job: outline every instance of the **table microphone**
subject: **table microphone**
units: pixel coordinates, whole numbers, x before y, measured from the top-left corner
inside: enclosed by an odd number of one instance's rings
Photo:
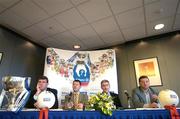
[[[128,90],[124,90],[124,94],[127,96],[128,108],[131,108],[131,103],[130,99],[131,97],[127,91]]]
[[[124,89],[124,94],[126,95],[128,99],[131,98],[131,97],[126,89],[125,91]]]

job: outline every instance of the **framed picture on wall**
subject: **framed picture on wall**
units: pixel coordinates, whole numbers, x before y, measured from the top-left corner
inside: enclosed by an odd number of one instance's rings
[[[1,53],[0,51],[0,65],[2,60],[3,55],[2,51]]]
[[[162,84],[162,82],[159,68],[158,61],[157,57],[152,57],[154,58],[149,58],[137,60],[134,61],[135,72],[136,76],[136,80],[138,87],[139,85],[139,80],[138,80],[140,76],[145,75],[149,77],[151,87],[152,86],[161,86]]]

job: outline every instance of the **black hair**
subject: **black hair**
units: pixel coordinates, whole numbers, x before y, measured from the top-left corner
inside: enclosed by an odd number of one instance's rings
[[[39,75],[38,80],[46,80],[48,84],[49,81],[47,77],[45,76],[40,76]]]
[[[74,80],[73,83],[75,82],[79,82],[80,86],[81,85],[81,81],[77,80]]]
[[[139,83],[141,79],[146,78],[149,80],[148,76],[144,75],[143,75],[139,77]]]

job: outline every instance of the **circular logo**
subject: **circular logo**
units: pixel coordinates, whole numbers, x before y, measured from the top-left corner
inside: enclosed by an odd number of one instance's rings
[[[164,105],[170,105],[168,106],[172,105],[177,106],[179,102],[179,97],[178,96],[174,91],[166,89],[167,90],[164,90],[160,91],[159,95],[158,96],[159,101],[162,107],[166,106]]]
[[[41,92],[38,96],[37,102],[38,102],[40,108],[45,108],[46,107],[50,108],[54,105],[55,101],[55,97],[53,93],[49,91],[45,91]]]

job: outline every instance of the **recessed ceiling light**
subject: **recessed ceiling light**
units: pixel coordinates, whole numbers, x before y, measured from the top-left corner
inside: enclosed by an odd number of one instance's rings
[[[74,47],[73,45],[74,49],[79,49],[80,47],[80,45],[74,45]]]
[[[154,29],[157,30],[159,30],[163,28],[164,26],[164,24],[159,24],[155,25]]]

